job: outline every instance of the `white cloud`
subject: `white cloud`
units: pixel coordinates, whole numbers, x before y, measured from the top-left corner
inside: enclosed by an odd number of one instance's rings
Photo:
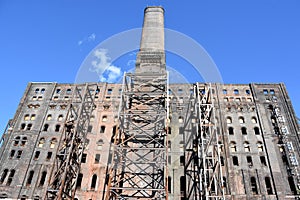
[[[121,77],[122,73],[122,72],[121,68],[118,67],[111,64],[113,63],[110,62],[111,58],[107,55],[107,50],[105,49],[97,49],[94,51],[94,55],[95,59],[91,61],[92,67],[90,70],[97,73],[101,82],[107,82],[112,83],[116,81]]]
[[[88,36],[83,38],[83,39],[78,41],[78,46],[80,46],[84,43],[88,42],[92,42],[95,41],[96,37],[96,35],[97,34],[93,33],[92,34]]]

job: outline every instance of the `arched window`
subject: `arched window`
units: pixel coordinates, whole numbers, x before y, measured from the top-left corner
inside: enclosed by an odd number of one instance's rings
[[[54,148],[56,143],[57,143],[57,139],[56,138],[52,138],[50,142],[50,148],[53,149]]]
[[[42,88],[41,90],[41,94],[43,94],[45,92],[45,88]]]
[[[79,189],[81,188],[82,181],[83,177],[83,175],[81,172],[78,176],[78,178],[76,184],[76,188]]]
[[[92,177],[91,188],[91,190],[95,190],[97,181],[97,176],[95,173]]]
[[[229,127],[228,129],[229,135],[234,135],[234,131],[233,127]]]
[[[247,135],[247,131],[246,127],[243,127],[242,126],[241,131],[243,135]]]
[[[28,124],[27,126],[27,130],[31,130],[32,126],[32,124]]]
[[[22,123],[20,129],[23,130],[25,129],[26,125],[25,123]]]
[[[178,121],[179,123],[183,123],[183,117],[181,116],[179,116]]]
[[[25,146],[27,141],[27,137],[26,136],[22,138],[21,142],[21,146]]]
[[[8,173],[8,169],[4,169],[4,170],[1,176],[0,183],[1,184],[4,182]]]
[[[226,120],[227,124],[231,124],[232,122],[232,118],[231,117],[227,117]]]
[[[230,148],[231,152],[236,152],[237,151],[236,142],[232,141],[231,143],[230,141]]]
[[[268,195],[269,194],[273,194],[271,183],[271,182],[269,177],[265,177],[265,182]]]
[[[43,131],[48,131],[49,125],[48,124],[44,124]]]
[[[31,172],[30,170],[27,180],[26,185],[29,186],[31,185],[34,173],[33,169]]]
[[[47,115],[47,118],[46,118],[48,121],[52,119],[52,115],[51,114]]]
[[[239,90],[237,89],[235,89],[234,92],[235,95],[238,95],[239,94]]]
[[[61,125],[57,124],[55,127],[55,132],[59,132],[60,130]]]
[[[233,161],[233,165],[235,166],[239,166],[239,164],[238,157],[236,156],[234,156],[232,157]]]
[[[245,152],[250,152],[250,147],[249,142],[245,141],[244,144],[244,148]]]
[[[254,127],[254,131],[256,135],[259,135],[260,134],[259,129],[258,127]]]
[[[263,152],[263,146],[262,142],[258,141],[260,142],[257,142],[257,147],[259,152]]]
[[[15,154],[15,150],[11,150],[10,154],[10,158],[13,158]]]
[[[239,122],[240,124],[244,124],[245,122],[244,117],[239,117]]]
[[[39,186],[43,186],[45,182],[47,173],[48,172],[44,171],[43,170],[42,175],[40,179]]]
[[[15,137],[14,142],[14,146],[17,146],[19,144],[20,140],[20,136],[16,136],[18,137]]]
[[[24,116],[24,120],[27,121],[29,120],[29,114],[27,114]]]
[[[117,126],[113,126],[113,130],[112,131],[113,135],[115,135],[117,131]]]
[[[38,94],[39,93],[39,89],[38,87],[35,91],[35,94]]]
[[[13,168],[10,172],[6,185],[8,186],[12,184],[11,183],[15,173],[15,171]]]
[[[102,117],[102,122],[106,122],[107,120],[107,116],[105,115],[103,116]]]
[[[60,121],[64,120],[63,119],[63,115],[59,115],[57,120]]]
[[[100,129],[100,133],[104,133],[106,128],[105,126],[101,126]]]
[[[251,177],[250,179],[251,185],[251,190],[253,194],[258,194],[258,191],[255,177]]]
[[[43,147],[43,146],[45,142],[45,138],[42,138],[39,140],[38,147]]]
[[[251,120],[252,123],[256,124],[257,122],[257,121],[256,117],[252,117]]]
[[[33,121],[35,120],[36,116],[35,114],[32,114],[30,120]]]
[[[99,141],[98,139],[97,146],[98,150],[102,150],[102,147],[104,143],[102,139],[100,139]]]
[[[168,127],[168,134],[171,134],[172,133],[171,128],[172,127]]]

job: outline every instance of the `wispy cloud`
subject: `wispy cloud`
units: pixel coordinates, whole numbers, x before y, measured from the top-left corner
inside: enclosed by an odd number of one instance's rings
[[[97,73],[101,82],[107,82],[112,83],[116,81],[121,77],[122,73],[122,71],[120,67],[115,66],[110,62],[111,58],[108,56],[107,51],[106,49],[97,49],[94,51],[94,55],[95,59],[91,62],[92,66],[92,67],[90,70]]]
[[[87,42],[91,42],[95,41],[96,37],[96,35],[97,34],[93,33],[92,34],[86,37],[85,37],[81,40],[79,40],[77,44],[79,45],[77,46],[81,46],[83,43]]]

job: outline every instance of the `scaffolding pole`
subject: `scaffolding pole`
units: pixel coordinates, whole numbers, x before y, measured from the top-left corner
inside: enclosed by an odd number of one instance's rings
[[[87,131],[90,121],[90,117],[92,112],[95,108],[93,92],[97,84],[92,85],[86,84],[81,87],[75,85],[75,90],[73,94],[72,101],[69,105],[69,109],[67,115],[63,132],[52,170],[51,177],[49,180],[48,188],[45,199],[74,199],[75,194],[76,190],[76,184],[78,176],[80,172],[80,168],[82,155],[85,147]]]
[[[114,137],[114,148],[112,164],[109,174],[109,180],[105,200],[121,199],[167,199],[167,136],[166,131],[167,107],[168,107],[166,99],[167,95],[167,73],[138,73],[126,73],[124,77],[121,103],[119,113],[119,131]]]

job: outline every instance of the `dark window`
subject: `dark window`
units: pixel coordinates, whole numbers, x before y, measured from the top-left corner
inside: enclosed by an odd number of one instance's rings
[[[224,166],[224,158],[225,157],[221,156],[220,157],[221,166]]]
[[[242,126],[241,131],[243,135],[247,135],[247,131],[246,127],[243,127]]]
[[[179,127],[179,134],[183,134],[184,132],[184,128],[183,127]]]
[[[95,157],[95,164],[98,164],[100,161],[100,154],[96,154]]]
[[[184,166],[185,158],[184,156],[180,156],[180,166]]]
[[[19,159],[20,159],[22,154],[22,150],[19,150],[17,153],[17,154],[16,158]]]
[[[172,181],[170,180],[172,180],[170,176],[168,176],[168,192],[171,193],[171,188],[172,182],[171,184]]]
[[[61,89],[56,89],[56,93],[59,94],[61,93]]]
[[[105,128],[105,126],[101,126],[100,129],[100,133],[104,133],[105,131],[106,126]]]
[[[91,190],[95,190],[97,179],[97,175],[94,174],[92,178],[91,186]]]
[[[81,172],[78,176],[78,178],[76,184],[76,188],[79,189],[81,188],[82,178],[83,180],[83,175]]]
[[[234,94],[237,94],[235,95],[239,94],[239,90],[237,89],[235,89],[234,92]]]
[[[56,125],[55,128],[55,132],[59,132],[60,128],[60,125]]]
[[[233,165],[235,166],[239,166],[238,157],[236,156],[231,157],[233,158]]]
[[[112,93],[112,89],[108,89],[107,92],[108,95],[111,95]]]
[[[251,185],[251,190],[253,194],[258,194],[258,191],[255,177],[251,177],[250,179]]]
[[[171,155],[168,155],[168,164],[171,164]]]
[[[32,126],[32,124],[28,124],[27,126],[27,130],[31,130]]]
[[[34,157],[35,161],[36,160],[38,159],[40,155],[40,151],[36,151]]]
[[[252,157],[250,156],[248,156],[246,157],[248,166],[251,168],[253,165]]]
[[[21,142],[21,146],[25,146],[27,141],[27,137],[23,137]]]
[[[31,185],[33,176],[34,175],[34,171],[30,171],[27,179],[26,185],[29,186]]]
[[[254,129],[255,134],[258,135],[260,134],[259,129],[260,128],[256,127]]]
[[[269,177],[265,177],[265,182],[268,195],[269,194],[273,194],[271,183],[271,182]]]
[[[14,146],[17,146],[19,144],[20,138],[18,135],[16,138],[15,136],[14,142]]]
[[[115,126],[113,126],[113,132],[112,130],[113,135],[115,135],[117,130],[117,127]]]
[[[246,94],[250,95],[248,94],[250,94],[250,90],[247,89],[246,92]]]
[[[275,93],[275,92],[272,88],[270,91],[271,96],[272,95],[276,94]]]
[[[44,94],[45,90],[45,88],[42,88],[41,90],[41,94]]]
[[[227,90],[225,89],[223,89],[223,94],[227,94]]]
[[[39,89],[38,87],[35,91],[35,94],[39,93]]]
[[[14,176],[15,172],[15,170],[11,170],[6,184],[8,187],[10,185]]]
[[[185,196],[186,180],[185,176],[181,176],[180,179],[180,188],[181,196],[181,200],[185,200],[186,199]]]
[[[264,94],[268,94],[268,90],[266,89],[264,89],[263,92]]]
[[[171,134],[171,127],[168,127],[168,134]]]
[[[265,166],[267,166],[266,160],[264,156],[260,156],[260,160],[262,165]]]
[[[70,88],[66,90],[66,94],[71,94],[72,90]]]
[[[47,155],[46,160],[50,160],[52,156],[52,152],[48,152]]]
[[[10,154],[10,158],[13,158],[15,154],[15,150],[11,150]]]
[[[26,125],[25,123],[22,123],[20,129],[23,130],[25,129]]]
[[[86,163],[87,158],[87,154],[83,153],[82,156],[81,162],[84,163]]]
[[[90,132],[88,133],[92,132],[93,126],[91,125],[89,125],[87,131],[88,132]]]
[[[42,174],[39,184],[39,186],[43,186],[45,182],[47,173],[46,171],[43,171]]]
[[[4,182],[8,173],[8,169],[5,169],[2,174],[1,176],[0,183],[1,184]]]
[[[229,127],[228,130],[229,131],[229,135],[234,135],[234,131],[233,127]]]
[[[48,124],[44,124],[43,131],[48,131],[49,125]]]

